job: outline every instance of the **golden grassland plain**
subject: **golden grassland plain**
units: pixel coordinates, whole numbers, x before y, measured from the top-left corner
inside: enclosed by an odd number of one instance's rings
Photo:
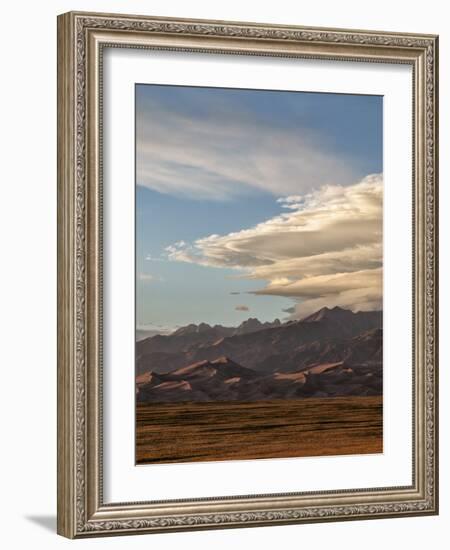
[[[314,398],[257,402],[150,403],[137,404],[136,415],[136,463],[141,464],[270,458],[379,453],[383,452],[383,419],[382,396],[368,397]]]

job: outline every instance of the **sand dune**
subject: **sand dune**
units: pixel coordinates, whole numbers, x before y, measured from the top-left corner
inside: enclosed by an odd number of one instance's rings
[[[298,322],[263,324],[252,318],[236,329],[203,324],[184,327],[169,336],[159,335],[137,343],[136,384],[138,402],[144,403],[201,401],[249,401],[319,397],[382,395],[382,343],[381,312],[356,313],[336,307],[332,309],[325,308]]]

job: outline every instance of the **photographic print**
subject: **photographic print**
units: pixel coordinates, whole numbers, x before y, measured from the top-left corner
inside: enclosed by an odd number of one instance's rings
[[[381,453],[383,449],[383,185],[382,131],[383,103],[382,96],[138,84],[135,88],[136,145],[136,361],[136,464]]]

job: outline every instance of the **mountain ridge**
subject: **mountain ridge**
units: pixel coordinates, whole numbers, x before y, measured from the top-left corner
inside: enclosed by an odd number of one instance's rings
[[[270,373],[276,368],[283,371],[291,371],[305,365],[307,361],[349,359],[357,355],[359,359],[368,359],[368,354],[380,361],[380,354],[373,351],[369,344],[359,341],[351,342],[352,338],[359,336],[368,331],[382,329],[382,311],[354,312],[340,308],[323,308],[317,312],[301,320],[284,323],[277,322],[266,324],[245,321],[240,327],[244,329],[225,332],[215,327],[203,324],[200,330],[193,329],[199,325],[189,325],[189,330],[181,330],[166,336],[158,335],[136,343],[136,371],[137,375],[150,370],[160,373],[169,372],[203,360],[213,361],[224,355],[242,366]],[[378,340],[376,345],[381,346],[381,336],[370,341]],[[252,326],[258,330],[250,330]]]
[[[355,312],[336,307],[323,308],[299,321],[262,323],[255,319],[250,318],[237,327],[210,326],[205,323],[188,325],[167,336],[158,335],[136,343],[136,389],[138,402],[226,401],[249,401],[275,399],[356,395],[379,395],[382,391],[382,311]]]

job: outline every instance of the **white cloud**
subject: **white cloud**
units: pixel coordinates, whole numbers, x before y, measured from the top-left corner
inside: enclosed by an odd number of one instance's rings
[[[343,184],[355,178],[354,159],[343,158],[326,147],[323,140],[309,129],[278,127],[230,108],[225,112],[214,112],[208,117],[189,115],[166,110],[161,104],[148,102],[146,111],[137,118],[137,184],[163,193],[200,199],[221,200],[260,190],[276,195],[291,195],[299,192],[308,192],[321,185],[333,183]]]
[[[137,279],[145,283],[155,282],[159,282],[163,280],[162,277],[153,275],[148,273],[140,272],[139,272],[137,276]]]
[[[145,273],[139,273],[138,275],[138,279],[141,281],[147,282],[151,282],[155,280],[155,278],[153,275]]]
[[[147,254],[145,257],[146,262],[147,261],[158,262],[166,261],[165,260],[164,258],[156,257],[152,256],[151,254]]]
[[[303,300],[297,304],[295,312],[302,316],[313,312],[325,306],[330,307],[339,306],[357,311],[382,309],[382,268],[345,273],[338,273],[307,278],[287,283],[283,285],[272,283],[262,290],[253,292],[254,294],[269,295],[279,295]]]
[[[284,208],[295,210],[296,210],[301,207],[300,206],[302,201],[302,197],[299,195],[293,195],[285,197],[281,197],[277,199],[277,203],[282,204],[280,205]]]
[[[298,301],[297,314],[305,314],[324,305],[331,306],[338,305],[356,310],[381,308],[382,286],[382,222],[383,188],[381,175],[370,175],[357,184],[346,186],[326,186],[302,197],[297,195],[282,197],[278,202],[289,207],[288,211],[248,229],[224,235],[212,235],[199,239],[192,244],[177,243],[166,248],[168,259],[199,264],[205,266],[233,268],[238,270],[237,277],[266,281],[264,288],[254,291],[255,294],[285,296]]]
[[[163,335],[167,335],[173,332],[177,328],[158,325],[151,323],[139,323],[136,327],[136,340],[140,340],[147,337],[152,336],[159,334]]]

